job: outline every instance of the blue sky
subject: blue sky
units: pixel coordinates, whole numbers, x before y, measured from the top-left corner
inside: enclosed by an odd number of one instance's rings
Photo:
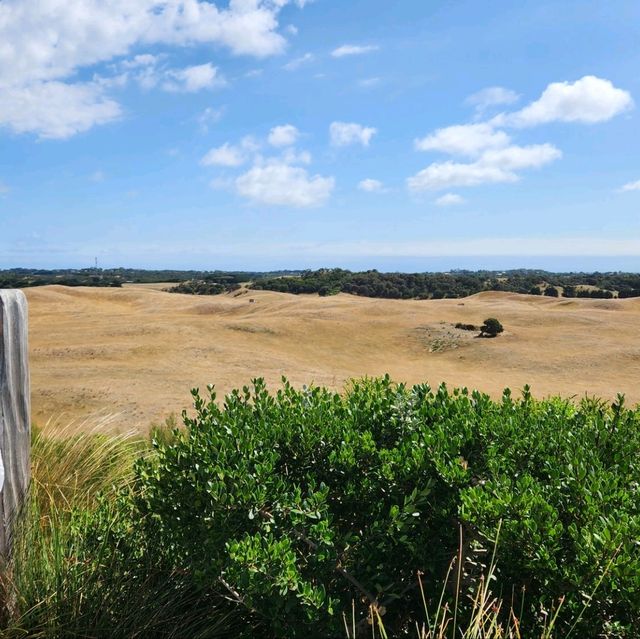
[[[640,4],[636,1],[526,1],[238,0],[218,3],[191,0],[1,0],[0,5],[0,267],[91,267],[96,256],[103,267],[276,269],[328,266],[409,270],[527,267],[558,269],[640,270]]]

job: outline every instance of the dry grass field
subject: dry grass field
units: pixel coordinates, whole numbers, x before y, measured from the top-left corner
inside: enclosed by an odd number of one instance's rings
[[[325,298],[253,291],[210,297],[168,294],[157,286],[131,285],[122,289],[46,287],[25,290],[30,304],[30,345],[34,423],[41,424],[52,418],[81,422],[96,415],[112,415],[111,427],[120,430],[134,428],[143,430],[190,405],[189,389],[213,383],[221,393],[261,375],[275,388],[284,374],[296,385],[315,383],[341,389],[348,378],[389,373],[396,381],[440,383],[478,388],[497,397],[506,385],[515,391],[529,382],[536,397],[557,394],[568,396],[598,395],[609,399],[623,391],[631,403],[640,402],[640,299],[613,300],[557,299],[502,293],[482,293],[463,300],[413,301],[371,299],[342,295]],[[496,339],[475,339],[474,334],[453,328],[456,322],[479,324],[488,317],[498,317],[506,331]]]

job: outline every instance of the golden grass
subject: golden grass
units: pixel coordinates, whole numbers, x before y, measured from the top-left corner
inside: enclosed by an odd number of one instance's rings
[[[71,288],[56,286],[29,289],[33,418],[39,425],[55,414],[66,421],[114,411],[119,415],[104,426],[114,431],[146,430],[150,424],[190,406],[189,388],[214,383],[221,393],[242,385],[255,376],[263,376],[272,388],[286,375],[296,386],[313,382],[340,390],[351,377],[389,373],[395,379],[411,383],[424,381],[479,388],[497,397],[506,385],[515,390],[528,382],[537,396],[559,394],[567,396],[597,395],[610,400],[623,391],[631,403],[640,402],[640,389],[634,380],[640,379],[640,299],[611,300],[559,299],[504,293],[482,293],[463,300],[408,301],[361,298],[345,295],[325,298],[260,291],[209,297],[169,294],[150,286],[131,285],[121,289]],[[475,339],[473,334],[453,328],[456,322],[479,324],[490,315],[499,318],[506,332],[495,340]]]

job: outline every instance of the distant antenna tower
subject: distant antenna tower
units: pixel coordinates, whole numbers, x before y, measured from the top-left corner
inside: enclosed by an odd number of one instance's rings
[[[98,270],[98,259],[99,258],[95,257],[95,270]]]

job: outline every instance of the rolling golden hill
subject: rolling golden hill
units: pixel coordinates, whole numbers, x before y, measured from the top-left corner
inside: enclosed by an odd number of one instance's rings
[[[34,423],[41,424],[51,418],[83,420],[97,414],[114,414],[111,424],[115,429],[144,428],[190,406],[189,389],[213,383],[221,394],[260,375],[274,388],[284,374],[296,385],[315,383],[341,389],[348,378],[389,373],[396,381],[440,383],[477,388],[498,396],[506,385],[515,391],[528,382],[536,396],[555,394],[580,397],[586,394],[612,399],[618,391],[625,393],[632,404],[640,401],[640,299],[613,300],[559,299],[504,293],[483,293],[461,300],[411,301],[360,298],[342,294],[326,298],[253,291],[210,297],[168,294],[154,286],[132,285],[119,289],[44,287],[25,290],[30,304],[30,346]],[[475,339],[475,334],[453,328],[456,322],[479,324],[488,317],[498,317],[506,331],[496,339]]]

